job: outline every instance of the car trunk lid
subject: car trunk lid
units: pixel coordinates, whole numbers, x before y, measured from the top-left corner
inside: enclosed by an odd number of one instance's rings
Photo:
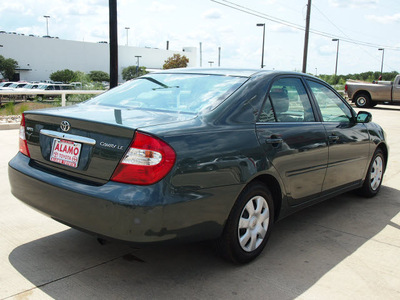
[[[160,125],[184,120],[195,117],[188,114],[184,115],[177,113],[132,109],[124,109],[108,107],[79,105],[72,107],[37,111],[25,112],[25,132],[32,165],[63,176],[67,176],[97,184],[102,184],[108,181],[131,143],[137,129],[155,125]]]

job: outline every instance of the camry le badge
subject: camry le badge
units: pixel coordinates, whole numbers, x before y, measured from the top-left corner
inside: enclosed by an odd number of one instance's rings
[[[69,131],[71,127],[69,122],[67,121],[62,121],[60,125],[60,127],[63,132],[67,132]]]

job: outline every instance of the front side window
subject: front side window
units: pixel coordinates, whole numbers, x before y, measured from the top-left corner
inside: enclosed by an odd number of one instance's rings
[[[245,77],[227,76],[195,74],[149,74],[128,82],[92,99],[88,103],[101,105],[143,109],[160,110],[175,112],[192,113],[197,113],[205,108],[212,109],[216,107],[244,83],[249,78]]]
[[[319,106],[322,116],[324,122],[351,122],[353,116],[350,108],[343,102],[341,98],[337,96],[334,92],[324,85],[314,81],[308,80],[307,81],[310,87]]]
[[[288,78],[282,78],[275,81],[272,85],[269,92],[268,97],[259,118],[259,122],[271,122],[275,121],[280,122],[311,122],[315,121],[313,112],[310,101],[303,84],[300,78],[290,77]]]

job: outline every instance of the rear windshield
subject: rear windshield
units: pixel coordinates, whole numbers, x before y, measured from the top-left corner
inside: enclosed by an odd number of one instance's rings
[[[137,78],[96,97],[86,103],[110,106],[117,106],[121,107],[170,111],[196,114],[204,108],[212,109],[222,102],[248,79],[243,77],[194,74],[152,74]]]

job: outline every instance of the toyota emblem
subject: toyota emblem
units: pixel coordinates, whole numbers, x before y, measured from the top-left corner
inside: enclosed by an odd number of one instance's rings
[[[69,122],[67,121],[62,121],[60,125],[60,127],[63,132],[67,132],[69,131],[71,127]]]

